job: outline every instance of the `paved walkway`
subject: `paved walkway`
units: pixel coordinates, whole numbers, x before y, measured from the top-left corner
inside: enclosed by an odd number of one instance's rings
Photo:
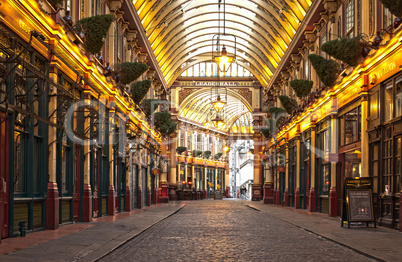
[[[341,227],[340,218],[329,217],[325,214],[315,213],[311,213],[304,210],[297,210],[293,208],[285,208],[274,205],[266,205],[260,202],[249,202],[247,205],[269,215],[280,219],[300,228],[304,229],[312,233],[340,244],[363,254],[366,254],[379,260],[392,261],[402,261],[402,233],[396,230],[378,226],[375,229],[371,223],[368,228],[365,226],[352,226],[349,230],[347,226]]]
[[[9,254],[0,256],[0,261],[94,261],[117,247],[132,238],[183,208],[184,204],[179,202],[173,202],[168,204],[162,204],[130,212],[118,214],[114,217],[104,217],[97,219],[90,223],[79,223],[63,226],[58,230],[47,230],[29,234],[25,237],[20,237],[4,239],[0,245],[0,250],[1,254],[13,252]],[[34,245],[35,241],[40,244]]]
[[[20,237],[4,239],[0,245],[0,254],[10,253],[0,256],[0,261],[95,261],[99,259],[104,261],[117,260],[154,261],[165,260],[183,261],[192,260],[220,261],[224,260],[257,261],[265,260],[286,261],[318,261],[322,260],[343,261],[402,261],[402,234],[395,230],[382,227],[364,227],[341,228],[339,218],[331,218],[324,214],[310,213],[306,211],[249,201],[225,201],[204,200],[200,201],[172,202],[126,213],[121,213],[114,217],[102,217],[90,223],[79,223],[63,226],[58,230],[47,230],[29,234],[24,238]]]

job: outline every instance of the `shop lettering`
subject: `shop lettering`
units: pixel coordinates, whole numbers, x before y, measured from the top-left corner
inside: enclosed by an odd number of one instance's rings
[[[19,20],[19,27],[24,31],[29,34],[30,34],[31,30],[32,31],[30,27],[25,23],[21,20]]]
[[[375,85],[377,81],[378,80],[384,77],[391,72],[396,68],[396,66],[395,62],[392,62],[385,66],[375,74],[371,74],[370,77],[370,84]]]
[[[217,82],[196,82],[195,81],[194,86],[216,86],[217,84]],[[219,86],[237,86],[237,83],[235,82],[219,82]]]

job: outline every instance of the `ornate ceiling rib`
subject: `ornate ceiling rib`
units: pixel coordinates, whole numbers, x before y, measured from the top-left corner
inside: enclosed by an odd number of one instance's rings
[[[194,59],[199,62],[212,52],[206,47],[211,45],[211,41],[207,41],[209,36],[212,41],[212,36],[218,33],[218,1],[200,0],[132,0],[138,13],[166,80],[170,86],[178,75],[183,63]],[[311,4],[312,0],[227,0],[225,3],[227,32],[238,37],[236,54],[252,67],[257,73],[253,73],[263,85],[267,85],[271,76],[274,72],[297,29],[306,12]],[[234,47],[233,43],[227,41],[227,47]]]

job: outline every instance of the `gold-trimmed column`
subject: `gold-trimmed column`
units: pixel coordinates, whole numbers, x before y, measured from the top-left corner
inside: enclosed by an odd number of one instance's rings
[[[289,142],[287,138],[286,137],[285,146],[285,157],[286,155],[285,162],[285,169],[286,167],[285,174],[285,181],[284,204],[285,206],[289,206]]]
[[[177,200],[177,196],[176,191],[178,187],[177,180],[176,181],[177,171],[176,160],[177,140],[177,134],[175,133],[171,135],[170,142],[171,143],[169,155],[170,157],[170,164],[169,185],[169,190],[168,197],[169,195],[169,200]]]
[[[299,124],[296,138],[296,148],[297,152],[296,159],[296,177],[294,182],[296,187],[295,194],[295,200],[294,198],[295,207],[296,209],[300,209],[300,184],[301,178],[300,180],[301,170],[301,150],[300,131],[300,126]]]
[[[316,123],[314,118],[312,116],[311,121],[311,132],[310,159],[311,166],[310,181],[310,187],[308,199],[308,211],[311,212],[315,212],[315,198],[316,194],[315,189],[315,175],[316,169],[315,171],[316,155],[315,157],[316,151],[316,147],[315,149],[316,143]]]
[[[258,201],[262,199],[262,189],[260,173],[261,164],[260,161],[260,153],[259,155],[260,147],[260,142],[261,134],[259,130],[255,130],[254,137],[253,136],[254,142],[254,170],[253,174],[252,199],[254,201]]]

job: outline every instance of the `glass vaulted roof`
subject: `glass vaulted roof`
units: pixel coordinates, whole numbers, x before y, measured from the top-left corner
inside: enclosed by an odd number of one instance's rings
[[[236,63],[244,68],[264,86],[268,84],[312,2],[312,0],[132,0],[134,4],[165,79],[169,87],[188,69],[199,63],[212,61],[213,37],[220,33],[220,46],[225,45],[229,55],[236,54]],[[251,109],[241,98],[228,94],[225,130],[237,133],[246,130],[241,126],[247,123],[251,123]],[[211,98],[209,92],[199,92],[197,97],[192,96],[193,101],[183,101],[179,114],[180,118],[202,123],[210,107],[205,105]]]

